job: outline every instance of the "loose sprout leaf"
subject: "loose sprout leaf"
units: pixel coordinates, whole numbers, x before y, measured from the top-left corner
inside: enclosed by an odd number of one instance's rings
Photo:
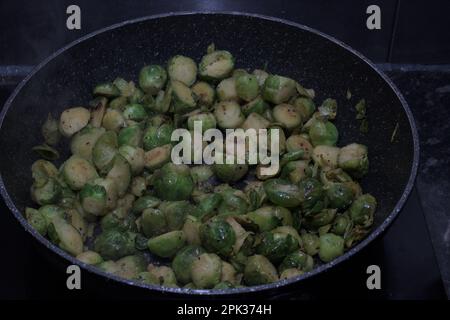
[[[347,90],[346,95],[346,99],[349,100],[351,99],[352,95],[351,91],[348,89]]]
[[[55,160],[59,158],[59,153],[57,150],[50,146],[46,144],[41,144],[43,145],[39,145],[32,148],[32,150],[36,152],[38,155],[47,160]]]
[[[302,96],[307,97],[313,99],[315,96],[315,91],[312,89],[305,89],[300,83],[296,82],[296,88],[298,93]]]
[[[367,133],[369,129],[368,126],[368,121],[365,117],[364,119],[362,119],[360,126],[360,132],[365,133]]]
[[[212,43],[208,45],[207,50],[207,54],[209,54],[215,51],[216,51],[215,45],[216,44]]]
[[[391,143],[394,142],[399,126],[399,123],[397,122],[394,129],[390,139]]]
[[[366,116],[366,103],[365,99],[362,99],[355,105],[355,109],[357,113],[356,118],[357,120],[361,120],[365,118]]]
[[[320,113],[324,118],[329,119],[335,119],[337,114],[337,101],[333,99],[329,98],[327,99],[326,99],[318,109]]]

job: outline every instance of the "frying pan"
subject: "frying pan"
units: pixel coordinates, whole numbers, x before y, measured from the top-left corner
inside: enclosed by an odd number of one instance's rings
[[[401,94],[388,78],[363,56],[332,37],[298,24],[280,19],[251,14],[217,13],[172,13],[142,18],[121,23],[88,35],[59,50],[43,62],[20,83],[6,103],[0,116],[0,148],[1,152],[0,169],[0,191],[12,213],[27,231],[56,258],[66,264],[78,264],[88,272],[129,285],[167,294],[222,295],[233,295],[273,290],[317,275],[350,258],[381,234],[392,222],[404,204],[413,186],[418,164],[418,136],[412,114]],[[334,261],[320,265],[313,270],[298,277],[271,284],[245,288],[221,290],[192,290],[180,288],[166,288],[129,281],[104,272],[78,261],[41,236],[29,226],[23,215],[25,206],[32,206],[29,193],[31,182],[30,166],[38,158],[30,151],[33,146],[42,143],[40,128],[48,113],[58,115],[67,107],[84,104],[91,99],[91,90],[95,84],[112,80],[117,76],[135,80],[140,69],[146,64],[165,64],[169,57],[180,53],[199,60],[212,41],[217,48],[228,50],[234,54],[237,68],[260,68],[266,64],[269,72],[285,75],[297,80],[306,87],[316,89],[318,102],[328,97],[337,98],[339,107],[336,124],[340,134],[339,145],[355,142],[365,143],[369,147],[370,171],[362,182],[363,189],[376,197],[379,203],[371,233],[363,240]],[[355,117],[354,105],[361,98],[366,99],[369,130],[366,134],[361,133]],[[346,94],[349,89],[353,97],[348,101]],[[396,135],[392,136],[397,126]]]

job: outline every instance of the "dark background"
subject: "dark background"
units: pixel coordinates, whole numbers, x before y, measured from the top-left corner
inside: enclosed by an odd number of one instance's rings
[[[198,0],[96,1],[58,0],[34,1],[16,0],[12,1],[0,0],[0,106],[4,103],[16,84],[38,63],[63,46],[95,30],[129,19],[155,14],[178,11],[240,11],[279,17],[306,25],[333,36],[356,49],[378,64],[393,80],[403,93],[414,114],[421,139],[421,162],[416,187],[400,216],[383,238],[371,245],[339,270],[335,270],[292,292],[285,292],[283,298],[320,298],[351,297],[383,299],[418,299],[445,298],[445,289],[450,294],[450,215],[447,198],[450,193],[450,149],[447,141],[450,134],[450,27],[450,1],[446,0],[347,0],[333,1],[322,0],[276,1]],[[83,290],[80,294],[65,290],[65,273],[56,270],[39,254],[34,241],[23,230],[0,200],[0,240],[3,258],[0,264],[0,298],[67,298],[113,296],[107,289],[96,290],[96,282],[83,284],[84,288],[90,287],[95,290]],[[368,292],[365,286],[366,275],[362,266],[378,264],[384,272],[383,289],[379,292]],[[381,7],[382,30],[368,30],[366,26],[366,7],[372,3]],[[67,30],[66,25],[66,7],[72,3],[81,7],[81,30]]]

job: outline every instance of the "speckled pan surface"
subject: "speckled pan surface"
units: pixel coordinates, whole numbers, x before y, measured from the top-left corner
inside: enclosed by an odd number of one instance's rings
[[[268,17],[238,13],[170,13],[126,22],[98,31],[79,40],[58,51],[38,66],[18,87],[7,101],[0,118],[0,173],[0,190],[8,206],[24,228],[46,247],[71,263],[77,263],[90,272],[124,283],[166,293],[210,295],[235,294],[273,289],[319,274],[355,254],[386,229],[397,215],[412,189],[418,165],[418,136],[411,112],[401,95],[388,78],[378,71],[367,59],[338,41],[319,32],[291,22]],[[215,42],[216,48],[230,50],[236,58],[236,66],[250,69],[267,65],[268,72],[290,76],[305,86],[316,90],[318,103],[329,96],[337,99],[339,106],[337,121],[340,136],[339,145],[357,141],[368,145],[371,168],[369,174],[363,181],[363,189],[377,197],[379,204],[373,230],[367,238],[333,262],[322,265],[302,276],[268,285],[226,290],[193,290],[178,288],[166,288],[133,282],[104,273],[92,267],[80,263],[31,229],[21,214],[26,206],[31,205],[29,190],[31,183],[30,167],[37,157],[30,151],[31,147],[41,142],[40,127],[49,111],[56,115],[69,106],[84,105],[91,97],[91,89],[96,83],[112,80],[118,75],[134,81],[142,65],[153,63],[164,64],[170,56],[180,53],[199,60],[211,42]],[[360,98],[366,98],[369,123],[369,134],[360,133],[358,123],[355,119],[354,106]],[[396,138],[391,143],[391,136],[398,123]],[[351,91],[352,99],[346,99],[347,90]]]

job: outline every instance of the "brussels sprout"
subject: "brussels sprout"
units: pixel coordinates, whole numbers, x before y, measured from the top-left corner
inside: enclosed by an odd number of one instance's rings
[[[280,273],[280,280],[283,280],[299,276],[303,274],[304,272],[298,269],[294,268],[288,268],[290,269],[286,269]]]
[[[143,195],[146,191],[147,186],[147,182],[145,178],[141,176],[137,176],[132,179],[130,187],[130,191],[134,196],[139,197],[143,196]]]
[[[277,75],[269,75],[265,81],[262,91],[262,95],[265,100],[271,102],[275,104],[280,104],[289,100],[296,92],[296,85],[295,81],[289,78]]]
[[[261,88],[264,84],[266,80],[269,76],[269,75],[266,71],[258,69],[256,69],[251,73],[256,76],[259,85]]]
[[[171,144],[167,144],[162,146],[154,148],[144,153],[144,167],[150,170],[154,170],[157,169],[161,167],[165,164],[170,161],[170,158],[172,146]]]
[[[305,178],[299,182],[300,196],[301,206],[304,214],[307,216],[311,214],[319,212],[326,207],[326,202],[325,193],[321,184],[317,179],[311,178]]]
[[[82,238],[80,234],[72,225],[68,223],[63,219],[58,217],[54,217],[51,221],[48,226],[48,234],[51,240],[62,249],[74,256],[80,254],[83,250],[83,242]]]
[[[136,218],[132,215],[120,216],[115,210],[103,217],[100,224],[103,231],[112,229],[117,230],[122,232],[129,231],[133,232],[137,231]]]
[[[219,290],[223,290],[227,289],[234,288],[234,285],[231,283],[227,281],[222,281],[220,282],[211,289]]]
[[[257,77],[254,75],[244,74],[237,77],[236,78],[235,85],[235,89],[237,93],[238,97],[246,101],[250,101],[256,98],[259,92],[259,85]]]
[[[325,145],[332,146],[336,145],[338,138],[338,132],[334,124],[328,121],[315,120],[309,129],[309,133],[312,145],[314,146],[321,145]]]
[[[300,114],[292,105],[286,104],[280,104],[275,106],[272,112],[275,121],[280,124],[284,127],[288,129],[300,128],[302,123],[302,119]]]
[[[269,231],[281,225],[281,219],[277,215],[275,207],[269,206],[264,206],[252,212],[247,213],[245,217],[247,219],[254,224],[257,225],[259,232]]]
[[[218,208],[218,214],[222,216],[233,215],[240,215],[246,213],[249,205],[248,200],[243,192],[239,190],[230,189],[225,191],[221,193],[222,199]]]
[[[287,269],[295,268],[304,272],[308,272],[312,270],[314,265],[314,261],[312,257],[310,255],[306,254],[300,250],[297,250],[286,256],[280,265],[278,269],[280,273],[281,273]]]
[[[194,217],[195,216],[187,215],[185,223],[182,229],[184,233],[186,238],[186,242],[191,245],[201,245],[200,234],[199,228],[200,230],[201,223],[198,218]]]
[[[160,90],[161,90],[166,82],[167,78],[167,74],[164,68],[158,65],[150,65],[142,68],[139,74],[139,85],[144,92],[154,95]]]
[[[285,207],[295,207],[301,204],[301,194],[299,188],[295,185],[281,179],[272,179],[264,182],[264,189],[270,201],[275,204]]]
[[[129,82],[124,79],[119,77],[114,80],[113,83],[117,88],[119,91],[121,96],[127,97],[131,97],[134,93],[137,90],[133,81],[129,81]]]
[[[127,231],[126,232],[114,229],[104,230],[95,240],[94,245],[94,250],[100,254],[103,258],[116,260],[128,255],[131,255],[135,253],[135,239],[136,235],[134,233]]]
[[[160,257],[169,258],[175,256],[178,251],[185,245],[186,239],[183,231],[170,231],[172,232],[165,233],[161,235],[154,237],[149,240],[147,244],[150,252]]]
[[[194,183],[201,183],[206,181],[211,178],[214,174],[213,169],[212,171],[211,166],[207,165],[198,165],[200,166],[196,166],[192,167],[190,171],[192,179],[193,179]]]
[[[190,171],[188,166],[184,165],[176,165],[172,163],[166,163],[156,174],[154,185],[155,190],[157,194],[161,199],[168,200],[187,200],[190,196],[194,187],[193,181],[190,175]]]
[[[237,78],[241,76],[248,75],[249,73],[248,74],[247,70],[240,68],[242,69],[234,69],[232,73],[232,76],[233,78]]]
[[[42,137],[43,135],[46,144],[51,145],[56,145],[59,141],[61,136],[59,130],[58,121],[49,113],[46,120],[43,125],[41,129]]]
[[[352,220],[355,224],[360,225],[363,227],[368,227],[372,225],[373,221],[373,216],[376,209],[377,204],[376,200],[372,195],[368,194],[363,194],[355,200],[352,204],[349,209],[350,216]]]
[[[220,101],[228,101],[232,100],[234,101],[238,101],[239,99],[236,88],[236,79],[232,77],[223,80],[218,84],[216,89],[217,95]]]
[[[171,85],[167,87],[165,91],[162,90],[158,92],[157,96],[153,100],[153,97],[146,95],[143,102],[147,107],[150,110],[154,112],[159,112],[164,113],[169,111],[172,102],[173,92],[173,88]]]
[[[120,111],[123,111],[124,107],[128,104],[128,99],[125,97],[121,97],[123,96],[112,99],[111,101],[110,101],[108,106],[111,110],[112,109]]]
[[[202,247],[193,245],[188,245],[179,251],[175,257],[172,262],[172,268],[175,274],[178,281],[183,284],[186,284],[192,281],[192,279],[190,271],[192,267],[193,262],[201,255],[206,252]]]
[[[238,128],[245,120],[245,118],[241,111],[240,105],[233,101],[223,101],[216,104],[214,108],[214,115],[217,121],[218,126],[223,129],[231,129]]]
[[[250,113],[244,122],[241,127],[245,130],[249,129],[253,129],[257,130],[261,129],[265,129],[269,127],[270,123],[267,119],[260,115],[256,113]]]
[[[329,99],[324,100],[322,104],[318,109],[319,112],[321,116],[325,117],[327,119],[334,119],[336,118],[337,110],[337,101],[333,99],[327,98]]]
[[[336,215],[336,209],[324,209],[319,212],[312,215],[308,215],[305,219],[305,225],[309,228],[317,229],[318,228],[323,227],[330,224],[334,219]]]
[[[195,62],[191,58],[180,55],[177,55],[168,60],[168,74],[171,80],[179,81],[183,83],[188,86],[190,86],[195,82],[197,73],[197,66]]]
[[[274,215],[281,221],[281,225],[284,226],[293,226],[294,221],[293,218],[292,214],[289,209],[282,207],[276,206],[278,207],[274,207]]]
[[[45,205],[41,207],[40,207],[38,211],[45,219],[47,223],[47,225],[51,223],[53,219],[57,218],[60,219],[64,219],[65,217],[65,213],[64,209],[56,205]]]
[[[49,178],[56,178],[58,174],[58,170],[56,168],[51,162],[44,160],[40,159],[40,160],[35,161],[32,165],[31,169],[33,181],[33,186],[36,187],[42,187],[48,182]]]
[[[200,106],[204,106],[207,107],[211,106],[214,102],[215,96],[215,92],[213,88],[208,83],[200,81],[193,85],[191,89],[193,93],[197,99]]]
[[[263,204],[267,197],[265,191],[264,192],[263,182],[261,181],[254,181],[250,182],[247,182],[247,185],[245,186],[244,191],[246,195],[250,202],[250,206],[252,210],[259,208]]]
[[[25,215],[28,222],[37,232],[44,236],[46,235],[47,231],[47,222],[45,218],[38,210],[31,208],[27,207],[25,210]]]
[[[256,97],[255,99],[242,106],[242,112],[243,112],[245,116],[247,116],[252,113],[256,113],[262,115],[264,115],[267,110],[269,110],[269,105],[260,97]]]
[[[290,182],[294,184],[298,184],[306,175],[306,173],[308,166],[308,162],[303,160],[298,160],[300,161],[291,161],[284,165],[281,174],[280,178],[288,178]]]
[[[76,258],[82,262],[91,265],[97,265],[103,262],[103,258],[96,252],[92,251],[86,251],[77,255]]]
[[[352,203],[353,199],[353,193],[350,187],[343,183],[332,183],[326,190],[326,194],[329,201],[329,205],[331,208],[344,209]]]
[[[257,239],[256,253],[263,255],[273,262],[279,262],[287,255],[298,248],[299,246],[298,240],[291,235],[286,233],[277,232],[273,231],[261,233]]]
[[[188,125],[188,129],[190,130],[194,130],[194,122],[198,121],[201,122],[202,126],[202,132],[204,132],[209,129],[217,127],[216,126],[216,120],[213,114],[208,112],[202,112],[204,113],[199,113],[189,116],[187,123]]]
[[[138,147],[142,145],[143,132],[141,126],[137,124],[127,127],[123,128],[119,131],[117,139],[118,143],[119,146],[128,145],[135,147]]]
[[[135,175],[141,173],[144,168],[145,159],[144,155],[144,151],[143,149],[138,147],[138,148],[132,146],[126,145],[124,145],[119,148],[119,152],[128,162],[130,166],[132,174]]]
[[[135,104],[130,104],[126,106],[125,107],[123,114],[124,119],[136,121],[138,122],[146,119],[147,117],[147,113],[144,107],[140,104],[134,103]]]
[[[161,203],[159,209],[164,213],[167,224],[168,230],[171,231],[176,230],[180,230],[183,226],[186,220],[186,216],[194,211],[194,207],[187,201],[168,201]]]
[[[245,268],[244,273],[244,280],[247,285],[260,285],[267,284],[278,281],[278,276],[277,272],[275,268],[269,260],[265,257],[261,255],[255,255],[248,258]]]
[[[308,255],[313,256],[317,254],[319,250],[320,243],[319,238],[318,236],[312,233],[303,233],[301,236],[302,240],[303,248]]]
[[[369,165],[368,154],[367,147],[360,144],[352,143],[340,149],[338,160],[338,164],[340,168],[341,168],[356,178],[360,178],[367,174]]]
[[[145,271],[147,264],[145,260],[142,256],[136,255],[129,255],[131,256],[126,256],[116,261],[116,263],[120,270],[116,274],[124,278],[129,279],[133,279],[137,278],[138,274]]]
[[[129,164],[126,159],[119,154],[114,157],[112,167],[109,171],[106,178],[114,181],[117,187],[117,191],[119,196],[123,196],[128,188],[131,180],[131,169]]]
[[[192,110],[196,107],[196,102],[194,98],[194,94],[190,88],[181,82],[177,81],[171,81],[172,97],[172,101],[173,111],[176,113],[185,113]]]
[[[338,215],[335,219],[331,230],[334,234],[338,235],[343,236],[348,232],[353,225],[351,219],[347,213],[343,213],[345,214]]]
[[[105,208],[107,211],[116,208],[118,196],[118,192],[117,187],[114,180],[110,179],[106,179],[100,178],[99,179],[95,179],[93,182],[94,185],[101,186],[105,189],[106,193],[106,206]]]
[[[333,169],[337,167],[338,161],[338,157],[340,150],[338,147],[323,145],[319,145],[314,148],[313,152],[312,157],[315,163],[316,163],[321,167],[327,169]]]
[[[143,142],[144,149],[147,151],[157,147],[162,146],[167,144],[171,144],[171,136],[174,129],[171,123],[162,123],[161,125],[155,126],[153,125],[148,127],[144,133]]]
[[[302,150],[304,151],[303,158],[308,160],[311,156],[313,149],[313,148],[309,141],[302,136],[300,135],[291,135],[286,141],[286,147],[288,152],[292,152]]]
[[[99,177],[95,169],[89,161],[73,154],[64,164],[62,173],[64,180],[71,189],[76,190],[81,190],[84,185],[89,181],[93,179]]]
[[[62,135],[66,137],[70,137],[77,132],[84,128],[88,123],[90,118],[90,114],[89,110],[83,107],[76,107],[68,109],[64,110],[60,116],[59,125],[59,130]]]
[[[227,256],[231,254],[234,245],[236,240],[236,236],[233,229],[229,223],[223,220],[213,219],[200,226],[200,238],[203,246],[206,250],[211,252],[215,252],[223,256]]]
[[[240,164],[236,163],[232,164],[228,164],[224,163],[225,164],[214,164],[213,166],[213,170],[216,176],[221,180],[225,182],[235,182],[239,180],[244,176],[245,176],[248,170],[248,165],[246,164]]]
[[[344,251],[344,239],[336,234],[328,233],[320,236],[320,242],[319,255],[320,259],[324,262],[329,262],[342,255]]]
[[[120,95],[120,90],[112,83],[103,83],[96,85],[93,91],[94,96],[95,95],[102,96],[109,98],[116,97]]]
[[[148,237],[152,237],[160,235],[166,233],[168,230],[167,225],[166,218],[163,212],[159,209],[150,208],[146,208],[143,212],[140,220],[141,228],[144,234]]]
[[[120,267],[113,261],[109,260],[107,261],[101,262],[97,267],[101,270],[107,273],[116,274],[120,272]]]
[[[93,148],[97,141],[105,132],[105,128],[97,128],[88,126],[84,128],[74,135],[71,141],[70,147],[72,154],[77,155],[87,160],[92,161],[92,154]]]
[[[177,287],[177,283],[174,271],[170,267],[164,266],[156,266],[151,263],[148,267],[148,272],[143,272],[138,275],[138,279],[146,283],[160,285],[168,287]]]
[[[302,245],[302,240],[296,229],[290,225],[283,225],[276,228],[271,231],[273,233],[281,233],[291,235],[298,243],[299,247],[303,246]],[[277,212],[280,208],[282,207],[277,207]]]
[[[161,202],[160,199],[150,195],[146,195],[137,199],[133,204],[131,212],[136,215],[138,215],[142,213],[145,209],[150,208],[154,208],[158,207]]]
[[[298,97],[292,103],[294,107],[300,113],[301,117],[304,122],[309,119],[310,119],[316,109],[316,107],[312,99],[303,97]]]
[[[117,132],[122,128],[125,127],[125,119],[121,111],[114,109],[109,108],[106,112],[104,116],[102,121],[102,125],[105,129]]]
[[[79,195],[82,206],[84,210],[88,213],[98,216],[106,214],[105,207],[106,209],[107,195],[106,190],[103,186],[94,184],[86,183],[81,190]]]
[[[197,288],[206,289],[212,288],[219,283],[221,279],[222,267],[222,262],[220,258],[216,254],[210,253],[203,253],[194,260],[191,265],[191,277],[193,282]]]
[[[218,50],[207,54],[208,55],[203,56],[199,64],[199,69],[198,67],[200,77],[209,80],[218,80],[226,78],[230,74],[234,67],[234,59],[232,55],[227,51],[222,50]]]
[[[107,131],[101,135],[97,140],[92,150],[92,158],[95,165],[102,173],[107,172],[111,167],[114,158],[117,152],[117,147],[118,147],[116,134],[112,131]]]
[[[31,196],[33,200],[37,203],[41,205],[50,204],[54,204],[58,202],[61,198],[62,193],[62,189],[58,181],[55,178],[49,177],[43,186],[37,186],[35,183],[31,188]]]
[[[229,263],[225,261],[222,261],[222,265],[221,280],[222,283],[227,283],[232,286],[235,284],[239,284],[239,280],[237,278],[236,271],[234,267]]]

